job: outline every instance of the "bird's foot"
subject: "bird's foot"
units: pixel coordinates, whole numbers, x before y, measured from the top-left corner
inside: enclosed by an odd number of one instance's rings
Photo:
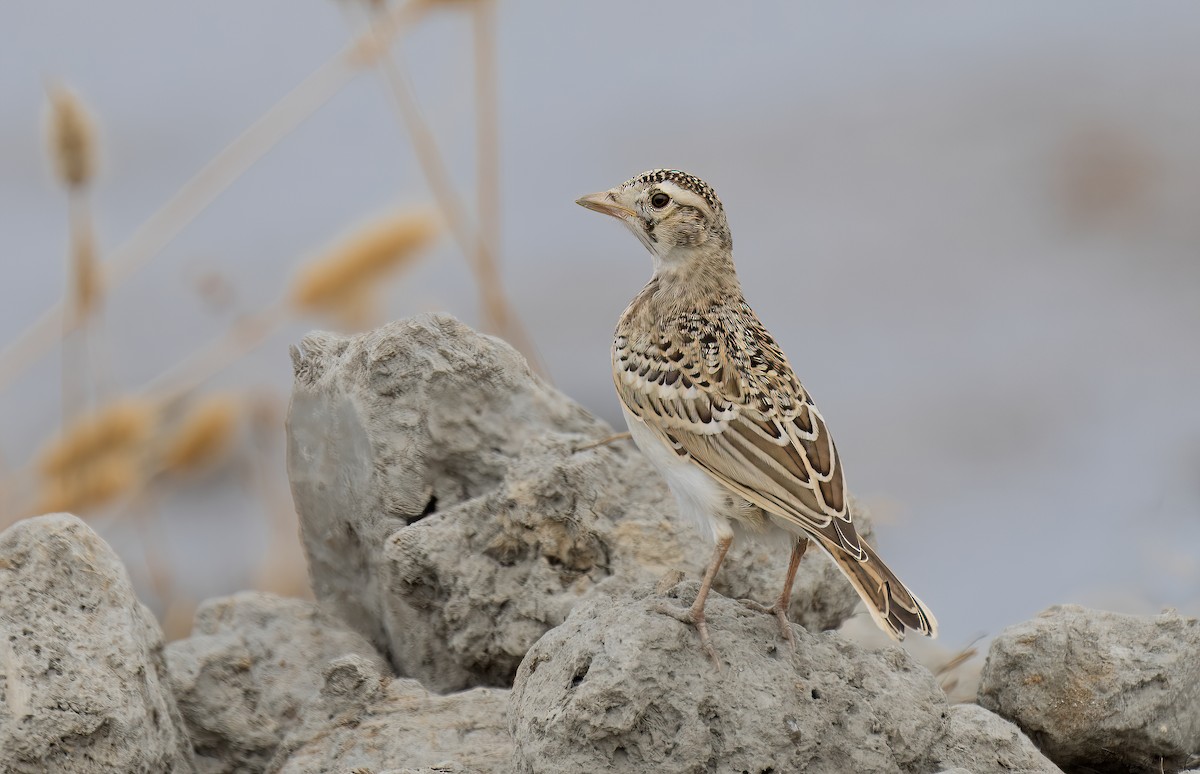
[[[661,602],[654,605],[655,612],[667,615],[683,623],[692,625],[699,635],[701,644],[717,671],[722,672],[722,666],[717,652],[712,644],[703,610],[696,611],[693,607],[679,608]]]
[[[738,599],[740,603],[746,607],[761,613],[773,615],[776,619],[781,637],[785,640],[794,651],[796,647],[795,637],[791,622],[788,618],[786,607],[778,600],[769,607],[750,599]]]

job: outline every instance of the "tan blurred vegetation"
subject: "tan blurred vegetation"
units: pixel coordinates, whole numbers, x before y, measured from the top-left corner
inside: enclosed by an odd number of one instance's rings
[[[96,244],[91,213],[91,186],[101,167],[104,143],[85,101],[63,83],[48,84],[45,132],[50,164],[66,195],[65,229],[69,232],[68,281],[59,302],[0,352],[0,391],[31,365],[58,349],[62,354],[61,426],[30,459],[11,464],[0,479],[0,529],[25,516],[57,510],[132,522],[145,548],[145,568],[169,638],[186,634],[195,604],[179,587],[164,557],[158,503],[177,488],[211,476],[282,442],[284,398],[238,387],[210,392],[211,377],[249,354],[285,322],[306,318],[351,332],[380,324],[379,297],[389,281],[398,281],[446,228],[457,242],[476,280],[484,327],[512,342],[538,364],[501,285],[496,256],[499,202],[496,126],[494,15],[493,1],[458,2],[362,0],[342,6],[352,41],[224,148],[121,245],[106,252]],[[107,346],[103,314],[106,293],[154,258],[191,221],[292,129],[363,71],[377,71],[387,85],[406,137],[417,154],[436,207],[392,212],[366,219],[306,261],[297,260],[291,277],[283,278],[278,299],[235,321],[221,336],[192,352],[180,352],[174,365],[131,394],[112,395],[97,366]],[[406,31],[433,12],[471,15],[474,35],[469,47],[474,58],[478,193],[473,209],[452,183],[440,149],[407,85],[408,75],[390,49]],[[282,469],[252,472],[248,479],[259,489],[270,540],[254,582],[257,588],[296,596],[309,593],[293,508]],[[218,274],[206,275],[199,292],[218,301],[233,294]]]

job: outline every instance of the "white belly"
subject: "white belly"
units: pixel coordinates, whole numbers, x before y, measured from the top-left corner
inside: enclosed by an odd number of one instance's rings
[[[642,452],[667,483],[677,501],[681,516],[695,524],[701,533],[714,542],[719,538],[733,535],[732,527],[726,514],[730,509],[732,493],[712,478],[697,465],[680,457],[661,440],[639,419],[623,407],[625,418],[633,439]]]

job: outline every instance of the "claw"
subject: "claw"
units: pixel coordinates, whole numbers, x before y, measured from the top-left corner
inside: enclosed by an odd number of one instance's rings
[[[791,623],[788,618],[786,609],[780,605],[778,601],[773,605],[769,607],[750,599],[738,599],[739,603],[757,612],[773,615],[776,619],[779,629],[780,636],[787,642],[793,651],[797,648],[794,632]]]
[[[667,615],[683,623],[691,625],[695,628],[700,638],[701,644],[719,674],[723,670],[719,656],[712,643],[702,608],[698,613],[692,607],[684,608],[679,608],[659,602],[654,607],[655,612]]]
[[[794,653],[796,646],[795,635],[787,614],[796,573],[809,541],[808,537],[799,537],[793,545],[783,588],[780,595],[772,606],[768,607],[749,599],[738,600],[744,605],[756,611],[774,615],[777,621],[781,636],[789,645]]]
[[[696,598],[689,608],[676,608],[659,602],[654,605],[656,611],[670,616],[684,623],[692,625],[699,634],[702,645],[718,672],[722,671],[720,659],[712,644],[705,618],[705,604],[714,577],[733,540],[732,532],[718,539],[708,566],[702,580]]]

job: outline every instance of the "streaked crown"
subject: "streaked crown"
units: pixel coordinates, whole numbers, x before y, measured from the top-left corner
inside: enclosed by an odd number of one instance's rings
[[[703,198],[713,212],[719,212],[723,210],[723,206],[712,187],[700,178],[679,170],[669,169],[657,169],[645,172],[624,183],[622,187],[629,187],[637,185],[649,185],[666,182],[670,182]]]

